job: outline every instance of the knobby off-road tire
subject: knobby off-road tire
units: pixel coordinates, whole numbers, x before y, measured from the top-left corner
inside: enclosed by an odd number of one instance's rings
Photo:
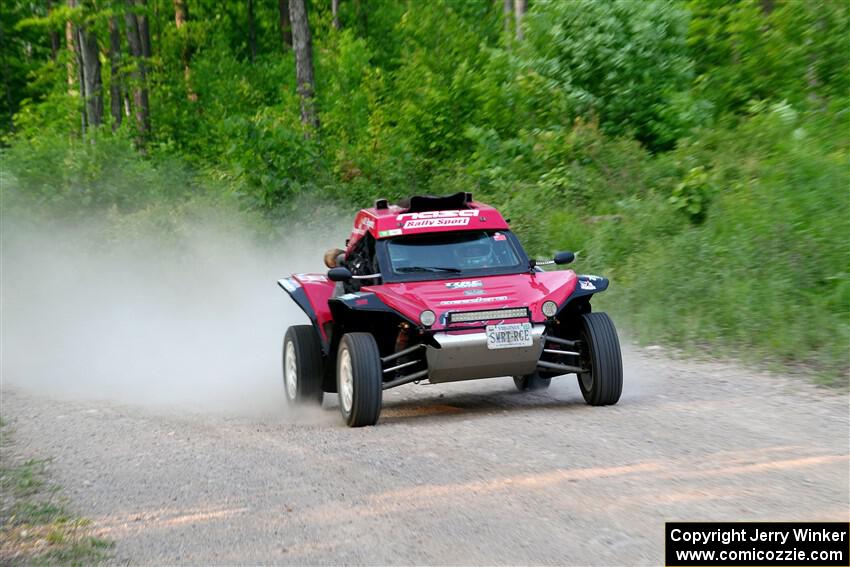
[[[540,377],[538,373],[535,373],[523,376],[517,376],[513,377],[514,382],[518,390],[523,391],[539,391],[548,389],[552,378],[546,378]]]
[[[285,396],[288,405],[296,405],[301,404],[318,405],[322,404],[323,392],[321,387],[322,379],[322,359],[321,346],[315,329],[310,325],[298,325],[289,327],[284,338],[282,359]]]
[[[378,347],[373,336],[368,333],[348,333],[343,336],[339,346],[337,361],[337,384],[340,408],[343,418],[348,426],[357,427],[373,425],[377,422],[380,415],[382,403],[382,369]]]
[[[604,311],[582,315],[582,323],[581,338],[584,344],[584,350],[582,358],[582,366],[590,371],[578,375],[578,380],[581,391],[587,404],[597,406],[616,404],[622,392],[623,378],[622,357],[617,332],[609,316]]]

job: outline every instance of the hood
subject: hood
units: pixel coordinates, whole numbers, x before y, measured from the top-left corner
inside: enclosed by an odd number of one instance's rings
[[[432,329],[443,328],[444,314],[450,311],[468,311],[514,307],[530,307],[533,322],[542,322],[546,320],[541,310],[542,303],[547,300],[555,301],[560,307],[575,288],[577,280],[575,272],[571,270],[529,273],[471,278],[392,283],[365,287],[361,290],[374,293],[388,306],[400,312],[413,321],[418,321],[420,312],[428,308],[437,315],[437,322]]]

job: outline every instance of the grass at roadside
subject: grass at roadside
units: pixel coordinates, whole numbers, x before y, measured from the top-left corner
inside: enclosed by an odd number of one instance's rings
[[[15,460],[10,451],[9,426],[0,420],[2,464],[0,468],[0,564],[61,565],[92,565],[107,559],[112,542],[91,536],[90,521],[77,516],[66,508],[58,486],[49,482],[47,468],[50,461],[38,459]]]

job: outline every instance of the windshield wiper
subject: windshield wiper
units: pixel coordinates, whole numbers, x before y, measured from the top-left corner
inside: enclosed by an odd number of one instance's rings
[[[396,271],[400,273],[411,272],[444,272],[459,273],[463,270],[456,268],[450,267],[424,266],[409,266],[407,267],[399,267]]]

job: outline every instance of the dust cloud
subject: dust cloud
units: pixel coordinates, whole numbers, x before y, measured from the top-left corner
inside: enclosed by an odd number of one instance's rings
[[[280,366],[280,347],[287,326],[310,321],[276,284],[276,280],[291,273],[323,271],[322,251],[343,242],[345,222],[333,229],[279,229],[280,237],[262,240],[246,223],[226,221],[213,213],[169,228],[167,237],[153,228],[105,229],[107,222],[94,220],[62,225],[4,218],[2,233],[2,329],[2,385],[54,398],[115,401],[135,405],[252,415],[278,415],[285,411]]]

